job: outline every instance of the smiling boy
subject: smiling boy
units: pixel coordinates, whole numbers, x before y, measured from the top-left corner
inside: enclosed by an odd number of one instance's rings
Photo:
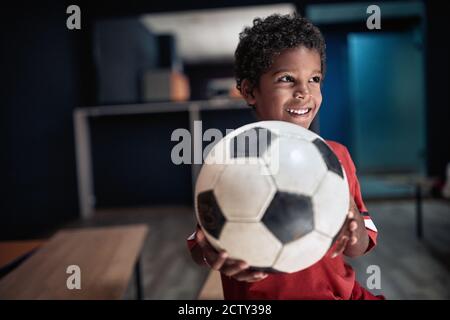
[[[318,28],[311,24],[308,20],[297,15],[273,15],[263,19],[255,19],[252,27],[246,28],[240,35],[240,41],[235,53],[235,61],[237,88],[250,106],[254,108],[259,120],[276,120],[285,121],[309,128],[321,105],[322,100],[321,87],[325,70],[325,42]],[[221,272],[225,299],[382,299],[382,296],[375,296],[360,286],[356,280],[354,271],[345,261],[343,255],[350,257],[362,256],[376,245],[377,231],[363,202],[354,164],[346,148],[337,142],[327,141],[340,161],[347,175],[351,197],[347,219],[333,246],[321,260],[309,268],[290,274],[271,274],[252,270],[245,261],[228,258],[227,252],[216,252],[207,241],[203,233],[199,228],[188,240],[188,245],[194,260],[199,264],[208,266]]]

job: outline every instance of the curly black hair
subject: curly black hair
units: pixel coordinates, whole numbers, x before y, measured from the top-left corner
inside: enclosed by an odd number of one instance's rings
[[[279,55],[283,50],[303,46],[307,48],[317,50],[321,59],[321,64],[322,74],[325,74],[325,42],[320,30],[305,18],[297,14],[288,14],[286,15],[274,14],[263,19],[259,18],[254,18],[252,27],[246,27],[239,35],[239,43],[235,52],[235,66],[236,88],[241,92],[241,84],[244,79],[248,79],[250,83],[251,88],[257,87],[259,82],[260,76],[270,68],[276,55]]]

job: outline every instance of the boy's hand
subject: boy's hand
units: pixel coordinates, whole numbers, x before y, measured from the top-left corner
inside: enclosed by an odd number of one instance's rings
[[[343,253],[348,256],[353,257],[361,255],[366,251],[369,241],[367,231],[365,227],[363,218],[360,213],[353,198],[350,196],[350,206],[346,221],[345,222],[336,241],[337,245],[335,251],[331,257],[334,258],[339,255]]]
[[[198,229],[196,233],[196,241],[203,253],[203,257],[205,264],[215,270],[219,271],[225,275],[239,281],[254,282],[267,278],[268,274],[258,271],[253,271],[249,269],[249,265],[245,261],[228,258],[228,254],[224,251],[218,252],[209,244],[202,230]]]

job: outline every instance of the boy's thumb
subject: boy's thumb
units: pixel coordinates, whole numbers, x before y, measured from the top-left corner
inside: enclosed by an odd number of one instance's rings
[[[202,230],[200,229],[199,228],[196,232],[196,234],[195,239],[198,244],[202,247],[204,247],[205,243],[205,236]]]

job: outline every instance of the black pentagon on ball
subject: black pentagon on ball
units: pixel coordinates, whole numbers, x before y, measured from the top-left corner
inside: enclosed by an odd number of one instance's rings
[[[261,157],[270,146],[272,139],[276,138],[276,134],[272,132],[268,129],[260,127],[254,127],[243,132],[239,134],[230,141],[230,154],[232,158],[249,157]]]
[[[219,239],[221,232],[226,221],[224,216],[217,202],[212,190],[202,192],[197,195],[197,209],[200,223],[207,232],[217,239]]]
[[[344,178],[342,168],[338,159],[335,154],[331,149],[325,142],[318,138],[316,138],[313,142],[313,143],[317,148],[322,156],[322,157],[325,162],[328,169],[329,170],[337,174],[342,178]]]
[[[290,193],[286,192],[278,191],[275,195],[263,216],[262,221],[267,228],[284,244],[296,240],[314,230],[314,217],[312,201],[309,196]]]

